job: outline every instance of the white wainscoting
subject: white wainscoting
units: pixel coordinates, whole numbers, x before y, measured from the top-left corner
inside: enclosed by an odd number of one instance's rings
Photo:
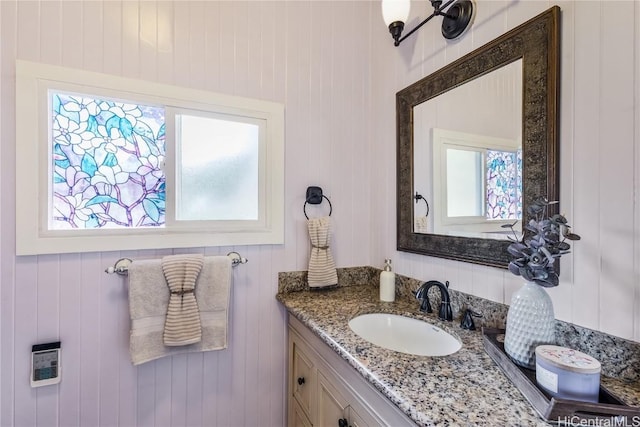
[[[333,204],[334,254],[340,266],[369,265],[371,244],[370,181],[371,172],[371,60],[370,27],[379,10],[373,3],[358,1],[314,2],[224,1],[5,1],[0,2],[0,75],[1,79],[0,212],[1,241],[0,248],[0,361],[0,426],[284,426],[285,420],[286,327],[284,311],[275,299],[278,271],[306,270],[310,248],[303,208],[306,186],[320,185]],[[103,271],[120,257],[147,258],[183,251],[161,250],[15,257],[15,126],[15,58],[284,103],[286,107],[285,245],[191,249],[208,255],[238,251],[250,261],[235,269],[229,349],[223,351],[177,356],[133,367],[128,356],[129,321],[126,284],[121,278]],[[31,344],[61,339],[63,370],[61,385],[34,389],[29,388],[29,361]],[[313,216],[329,213],[326,204],[306,208]]]

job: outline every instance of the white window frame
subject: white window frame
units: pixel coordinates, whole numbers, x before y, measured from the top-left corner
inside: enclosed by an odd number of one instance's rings
[[[438,128],[432,128],[434,183],[434,207],[437,211],[434,221],[436,233],[448,233],[452,230],[460,230],[471,233],[485,233],[500,230],[500,225],[513,223],[513,220],[487,220],[486,215],[486,200],[483,206],[483,215],[478,216],[450,217],[447,210],[447,165],[446,152],[447,148],[452,147],[481,153],[483,157],[483,175],[486,175],[486,163],[485,158],[487,150],[512,151],[517,151],[521,145],[519,141],[488,136],[465,133]]]
[[[16,64],[16,254],[23,255],[149,249],[243,245],[284,244],[284,106],[279,103],[239,97],[68,68],[18,60]],[[49,181],[51,174],[51,150],[48,136],[51,117],[48,94],[51,90],[126,100],[133,103],[164,106],[167,114],[166,147],[166,200],[167,206],[165,227],[113,229],[49,230]],[[169,216],[175,209],[171,197],[175,197],[174,165],[175,143],[174,125],[170,121],[170,113],[199,111],[205,114],[224,114],[262,120],[266,123],[264,141],[260,141],[259,190],[259,221],[176,221]]]

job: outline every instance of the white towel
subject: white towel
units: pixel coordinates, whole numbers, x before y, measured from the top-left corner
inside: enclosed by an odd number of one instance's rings
[[[337,285],[338,281],[336,268],[329,245],[330,225],[330,217],[321,217],[308,220],[308,227],[311,244],[311,251],[308,272],[308,284],[310,288],[318,288]]]
[[[417,216],[415,217],[414,226],[414,233],[427,234],[428,232],[428,217],[426,216]]]
[[[161,260],[137,260],[129,265],[129,299],[131,323],[130,340],[130,351],[133,364],[137,365],[169,355],[191,352],[219,350],[227,348],[229,304],[232,275],[231,258],[226,256],[204,257],[204,264],[196,282],[195,294],[198,304],[201,322],[202,338],[200,342],[186,346],[172,347],[164,346],[163,333],[170,294],[162,269]]]

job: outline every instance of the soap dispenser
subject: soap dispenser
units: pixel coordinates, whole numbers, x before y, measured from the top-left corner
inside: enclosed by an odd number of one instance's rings
[[[385,259],[385,265],[383,270],[380,275],[380,300],[387,302],[393,302],[395,299],[395,274],[392,270],[391,263],[391,259]]]

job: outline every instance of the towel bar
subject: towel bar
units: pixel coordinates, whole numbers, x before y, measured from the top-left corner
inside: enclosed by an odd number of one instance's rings
[[[105,272],[109,274],[115,273],[119,275],[124,276],[128,275],[128,267],[133,261],[128,258],[121,258],[112,266],[105,269]],[[238,252],[232,251],[226,255],[232,258],[232,267],[235,267],[240,264],[244,264],[248,262],[248,260],[240,255]]]

